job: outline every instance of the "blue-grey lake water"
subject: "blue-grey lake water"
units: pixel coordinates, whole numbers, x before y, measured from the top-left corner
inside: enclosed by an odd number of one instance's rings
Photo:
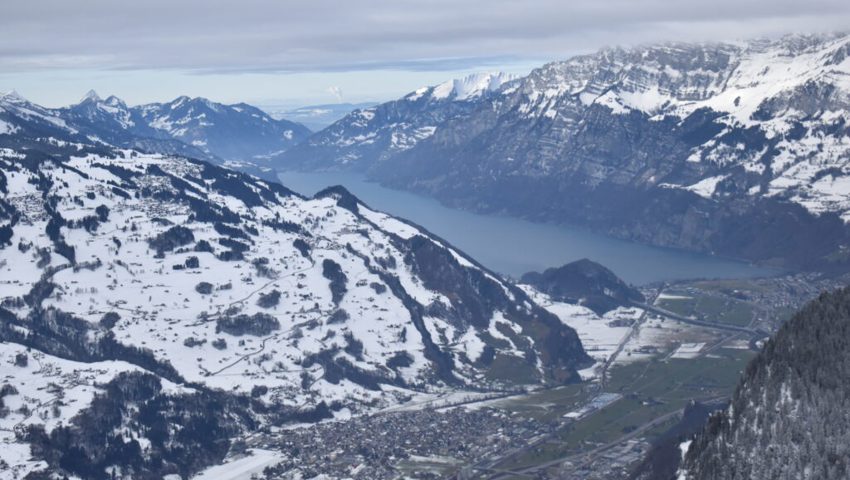
[[[479,214],[447,207],[432,198],[384,187],[376,183],[366,181],[362,175],[342,172],[325,172],[317,173],[285,172],[280,174],[280,180],[287,187],[305,196],[311,196],[327,186],[342,185],[370,207],[414,222],[446,240],[492,270],[516,278],[529,271],[540,271],[576,260],[586,258],[603,264],[626,281],[638,285],[661,281],[702,278],[744,278],[766,276],[776,274],[776,270],[718,257],[644,245],[594,233],[580,227],[536,223],[510,217]]]

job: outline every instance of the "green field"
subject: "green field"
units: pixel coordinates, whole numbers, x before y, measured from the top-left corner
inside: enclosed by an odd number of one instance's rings
[[[624,395],[623,399],[608,407],[573,424],[561,437],[565,444],[572,449],[589,444],[602,444],[615,440],[632,429],[639,427],[653,419],[682,408],[692,399],[730,396],[743,369],[754,353],[744,350],[721,349],[717,353],[717,357],[709,356],[692,359],[653,360],[649,362],[639,362],[614,368],[611,373],[611,378],[607,391]]]
[[[684,316],[693,316],[707,321],[745,326],[751,322],[754,312],[753,306],[746,302],[724,297],[712,295],[695,295],[691,298],[663,298],[657,301],[657,306]]]
[[[591,396],[587,385],[581,384],[574,384],[535,392],[518,397],[514,397],[495,403],[492,407],[503,409],[513,413],[543,421],[551,421],[559,419],[565,414],[574,410],[584,403]]]
[[[741,291],[760,292],[764,292],[768,291],[770,287],[749,279],[720,279],[718,280],[706,280],[694,282],[691,285],[702,290],[709,290],[721,292],[730,292],[736,290]]]
[[[623,395],[620,400],[565,427],[556,438],[503,462],[497,467],[512,470],[529,467],[579,453],[616,440],[625,434],[667,414],[682,409],[691,399],[705,399],[732,395],[741,372],[754,353],[748,350],[720,349],[710,355],[694,359],[676,359],[644,361],[616,367],[612,370],[606,391]],[[563,390],[545,400],[542,396],[530,396],[515,404],[505,406],[520,414],[539,415],[541,408],[535,409],[533,402],[540,402],[548,405],[562,397],[569,400],[573,407],[578,405],[577,400],[590,397],[586,393]],[[664,430],[665,425],[660,425],[647,431],[646,436],[651,438]],[[546,410],[548,414],[572,411],[572,408],[553,408],[549,406]]]
[[[746,363],[755,355],[750,350],[726,349],[719,349],[710,355],[692,359],[682,359],[672,358],[664,361],[655,359],[648,362],[639,362],[615,367],[611,372],[611,377],[607,391],[624,394],[635,393],[645,397],[651,397],[657,399],[677,399],[698,397],[708,395],[730,395]]]

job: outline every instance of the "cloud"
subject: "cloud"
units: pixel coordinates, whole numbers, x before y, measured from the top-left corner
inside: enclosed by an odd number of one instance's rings
[[[539,0],[520,2],[513,0],[439,0],[299,1],[149,0],[142,2],[37,0],[7,3],[0,18],[0,71],[13,72],[63,68],[119,70],[172,69],[197,73],[280,72],[319,72],[387,69],[416,70],[446,70],[495,65],[508,62],[563,58],[604,45],[641,43],[662,40],[722,40],[783,33],[834,30],[850,26],[850,3],[845,0],[773,1],[724,0]]]
[[[337,86],[332,86],[328,88],[328,92],[332,95],[334,96],[337,101],[337,102],[342,103],[343,99],[342,91],[341,87]]]

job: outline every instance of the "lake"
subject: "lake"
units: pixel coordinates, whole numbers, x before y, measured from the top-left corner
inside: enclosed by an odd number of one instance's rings
[[[361,174],[338,172],[306,173],[298,172],[282,172],[279,177],[285,186],[305,196],[311,196],[327,186],[342,185],[370,207],[413,221],[446,240],[492,270],[516,278],[529,271],[539,271],[584,258],[595,261],[609,268],[626,281],[638,285],[661,281],[701,278],[749,278],[777,274],[777,270],[712,256],[644,245],[614,238],[579,227],[536,223],[509,217],[479,214],[447,207],[432,198],[384,187],[376,183],[366,181]]]

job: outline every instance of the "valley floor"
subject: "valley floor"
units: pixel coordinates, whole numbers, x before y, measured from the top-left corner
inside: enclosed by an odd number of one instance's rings
[[[622,479],[643,460],[655,440],[679,422],[683,410],[690,402],[721,403],[732,393],[741,372],[761,344],[801,304],[843,281],[801,274],[766,279],[682,282],[654,285],[645,290],[652,308],[620,308],[601,317],[588,313],[582,317],[582,307],[555,302],[533,291],[536,300],[576,329],[596,365],[582,372],[585,383],[530,391],[494,392],[460,392],[414,398],[404,405],[364,416],[255,434],[245,440],[245,447],[260,452],[274,451],[281,455],[262,472],[261,478],[311,479],[354,478],[370,479],[413,478],[496,479],[549,478]]]

